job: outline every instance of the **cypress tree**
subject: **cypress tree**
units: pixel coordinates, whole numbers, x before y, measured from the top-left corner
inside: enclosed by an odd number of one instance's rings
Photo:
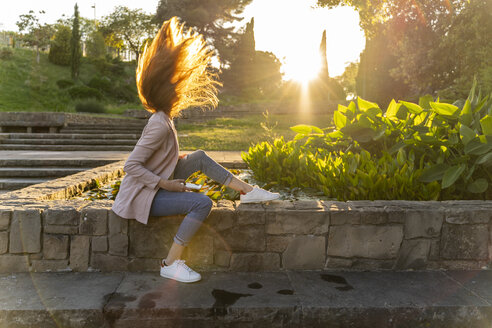
[[[72,27],[71,50],[71,73],[72,79],[77,79],[79,74],[80,62],[81,53],[80,40],[81,39],[79,27],[80,24],[79,19],[79,14],[77,2],[74,7],[74,15]]]

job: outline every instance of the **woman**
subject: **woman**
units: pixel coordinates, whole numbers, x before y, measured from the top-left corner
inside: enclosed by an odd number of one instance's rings
[[[162,260],[160,272],[161,276],[183,282],[194,282],[201,279],[201,275],[190,268],[180,258],[182,252],[208,215],[212,206],[212,201],[205,195],[191,192],[185,185],[185,180],[193,173],[200,170],[212,179],[241,193],[240,202],[259,202],[277,199],[279,195],[248,184],[238,179],[200,150],[179,158],[177,135],[172,119],[178,115],[181,110],[191,106],[216,106],[218,101],[216,97],[217,87],[216,75],[207,70],[212,55],[201,35],[195,33],[190,30],[185,32],[175,16],[174,17],[164,23],[150,46],[146,47],[139,60],[136,74],[138,94],[145,108],[153,113],[144,129],[140,138],[125,164],[124,169],[126,174],[112,208],[115,213],[124,218],[133,218],[146,225],[149,216],[163,216],[186,214],[177,232],[166,259]]]

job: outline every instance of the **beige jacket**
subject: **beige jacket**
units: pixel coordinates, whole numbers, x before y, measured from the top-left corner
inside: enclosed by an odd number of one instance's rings
[[[121,183],[119,192],[111,209],[119,216],[129,219],[134,218],[138,221],[145,224],[147,223],[153,199],[159,188],[158,185],[160,178],[166,180],[170,178],[178,161],[179,149],[176,130],[172,121],[164,112],[160,111],[153,114],[144,128],[141,136],[134,149],[129,156],[124,166],[125,176]]]

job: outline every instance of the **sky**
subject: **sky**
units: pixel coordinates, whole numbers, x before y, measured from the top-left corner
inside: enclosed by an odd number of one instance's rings
[[[306,77],[313,74],[319,63],[318,51],[323,29],[327,29],[327,53],[330,76],[337,76],[342,74],[347,63],[358,60],[365,43],[363,33],[360,29],[358,15],[352,8],[344,7],[329,10],[325,8],[312,8],[316,0],[253,0],[252,4],[245,9],[243,25],[252,17],[255,16],[255,32],[256,50],[271,51],[279,58],[284,65],[284,71],[287,79]],[[69,17],[73,14],[73,6],[78,3],[80,15],[87,18],[94,18],[94,10],[91,6],[96,5],[96,17],[99,18],[110,13],[116,5],[122,5],[131,8],[140,8],[149,13],[154,13],[159,0],[77,0],[20,0],[12,1],[2,0],[0,7],[0,30],[18,30],[15,23],[18,19],[19,15],[27,13],[32,9],[36,12],[43,9],[46,13],[40,17],[42,22],[53,23],[64,14]]]

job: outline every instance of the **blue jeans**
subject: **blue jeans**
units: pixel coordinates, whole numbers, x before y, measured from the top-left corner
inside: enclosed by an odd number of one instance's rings
[[[192,192],[175,192],[159,189],[154,198],[150,212],[150,216],[166,216],[186,214],[174,238],[175,243],[186,246],[209,214],[213,203],[209,197],[203,194]],[[201,171],[210,178],[224,185],[228,185],[234,175],[212,159],[203,150],[198,150],[177,161],[176,167],[173,174],[173,179],[186,179],[195,172]]]

